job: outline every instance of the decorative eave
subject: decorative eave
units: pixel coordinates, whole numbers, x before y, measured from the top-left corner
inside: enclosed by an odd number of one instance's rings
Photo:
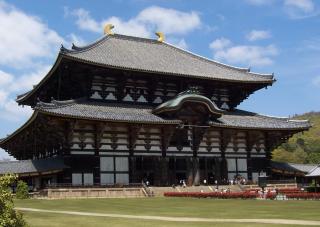
[[[217,107],[215,103],[206,97],[198,94],[194,94],[190,93],[186,92],[188,93],[182,93],[180,94],[176,97],[168,101],[161,104],[152,111],[153,114],[158,114],[177,111],[178,110],[186,103],[198,103],[203,105],[207,107],[208,112],[209,112],[217,118],[218,118],[222,115],[223,111]]]

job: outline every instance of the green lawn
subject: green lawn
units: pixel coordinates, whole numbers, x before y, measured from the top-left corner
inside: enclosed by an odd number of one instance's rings
[[[57,200],[15,200],[15,207],[39,208],[40,209],[55,210],[78,211],[104,213],[163,216],[186,217],[221,218],[259,218],[290,219],[313,220],[320,220],[319,210],[320,206],[320,201],[276,201],[244,200],[225,200],[203,199],[181,198],[143,198],[135,199],[79,199]],[[97,217],[88,217],[45,213],[25,212],[24,215],[30,226],[48,226],[128,226],[132,227],[139,226],[187,226],[195,226],[195,223],[182,223],[162,221],[152,221]],[[231,224],[225,223],[223,226],[257,226],[257,224],[243,224],[235,223]],[[214,225],[213,223],[196,223],[196,226],[222,226],[221,222]],[[259,226],[268,226],[260,224]]]

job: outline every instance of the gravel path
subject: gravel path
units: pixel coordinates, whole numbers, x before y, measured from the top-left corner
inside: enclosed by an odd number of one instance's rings
[[[297,220],[281,219],[233,219],[211,218],[202,218],[180,217],[175,217],[157,216],[135,215],[116,214],[84,212],[53,210],[38,209],[30,208],[23,208],[19,207],[14,209],[21,211],[34,212],[50,213],[63,214],[73,215],[86,216],[100,217],[121,218],[135,219],[154,220],[164,221],[181,222],[214,222],[214,223],[218,222],[239,223],[257,223],[270,224],[297,225],[320,226],[320,221]]]

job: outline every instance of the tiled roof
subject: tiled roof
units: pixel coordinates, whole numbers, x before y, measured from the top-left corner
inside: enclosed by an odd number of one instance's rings
[[[69,117],[82,118],[86,119],[107,121],[124,122],[140,123],[163,124],[178,124],[181,122],[178,120],[167,120],[160,117],[151,113],[152,109],[151,107],[114,104],[108,104],[93,102],[89,102],[67,101],[63,102],[59,101],[55,101],[52,103],[39,103],[35,109],[42,113],[46,113],[63,117]]]
[[[307,173],[314,169],[314,168],[318,166],[315,164],[302,164],[290,163],[288,164],[295,168],[303,172]]]
[[[222,126],[227,127],[255,129],[255,128],[260,129],[258,128],[265,129],[293,129],[302,130],[307,129],[311,127],[310,122],[306,120],[294,120],[287,118],[282,118],[276,117],[266,116],[251,112],[240,110],[231,111],[227,112],[227,111],[219,118],[215,121],[210,122],[211,125],[216,126]]]
[[[311,177],[319,177],[320,175],[320,165],[317,166],[310,171],[306,176]]]
[[[271,167],[278,170],[292,172],[300,172],[306,174],[308,173],[316,167],[318,166],[315,164],[302,164],[290,163],[274,161],[271,161]]]
[[[219,80],[248,82],[272,84],[274,80],[272,74],[263,74],[251,73],[249,69],[234,67],[217,62],[197,55],[169,44],[155,40],[115,34],[106,36],[92,44],[84,47],[77,47],[73,46],[73,50],[68,50],[62,47],[61,54],[66,57],[109,67],[148,72],[183,76]]]
[[[50,158],[48,159],[30,160],[12,161],[0,162],[0,174],[15,173],[15,174],[32,173],[46,172],[60,170],[67,168],[67,166],[65,166],[62,158]]]
[[[122,122],[143,123],[174,124],[179,124],[180,120],[171,120],[165,119],[152,113],[152,107],[117,104],[109,104],[96,102],[82,101],[55,101],[52,103],[39,103],[35,109],[36,110],[42,113],[64,117],[79,118],[98,120]],[[236,110],[234,111],[227,111],[223,112],[222,116],[215,121],[211,121],[209,124],[213,126],[224,127],[238,128],[269,129],[286,129],[301,130],[308,129],[310,125],[309,121],[299,120],[301,121],[292,120],[285,118],[280,118],[265,116],[241,110]]]
[[[297,169],[294,167],[289,163],[283,162],[271,161],[270,164],[271,164],[271,168],[274,169],[282,171],[290,172],[294,173],[295,172],[304,172]]]

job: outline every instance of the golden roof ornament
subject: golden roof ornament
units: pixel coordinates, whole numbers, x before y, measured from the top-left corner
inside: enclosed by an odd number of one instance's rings
[[[156,32],[155,34],[159,37],[158,40],[159,42],[163,42],[165,39],[164,33],[162,32]]]
[[[104,27],[104,34],[107,35],[113,35],[114,33],[113,34],[112,30],[114,27],[114,25],[110,24],[106,24]]]

